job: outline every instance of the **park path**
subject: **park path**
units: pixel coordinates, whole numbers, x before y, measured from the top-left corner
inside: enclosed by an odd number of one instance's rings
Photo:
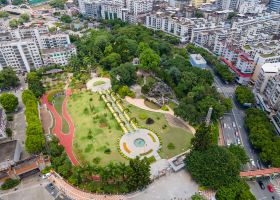
[[[56,110],[54,106],[48,102],[47,98],[47,94],[44,94],[40,101],[44,104],[45,104],[52,114],[55,122],[54,129],[53,127],[52,133],[56,135],[56,136],[59,140],[61,145],[63,145],[68,156],[73,165],[79,165],[79,164],[73,152],[72,146],[74,137],[74,134],[75,128],[70,116],[67,111],[67,104],[71,94],[72,93],[70,89],[67,89],[65,93],[65,98],[62,105],[62,114],[69,127],[69,132],[65,134],[65,133],[62,132],[62,118]]]

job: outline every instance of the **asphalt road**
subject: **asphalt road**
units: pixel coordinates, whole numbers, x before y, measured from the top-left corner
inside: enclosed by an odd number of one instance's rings
[[[245,113],[236,103],[234,97],[234,93],[236,86],[235,84],[226,84],[221,81],[218,77],[216,77],[213,71],[210,67],[206,68],[211,71],[213,73],[214,77],[214,83],[216,87],[218,92],[222,93],[225,97],[230,98],[232,99],[233,107],[233,108],[229,113],[225,113],[225,114],[220,120],[222,127],[225,143],[226,144],[228,145],[233,144],[239,144],[244,147],[245,150],[250,160],[250,161],[245,167],[244,165],[244,170],[253,170],[259,168],[263,168],[264,166],[262,165],[258,156],[250,144],[247,132],[245,129],[244,122]]]

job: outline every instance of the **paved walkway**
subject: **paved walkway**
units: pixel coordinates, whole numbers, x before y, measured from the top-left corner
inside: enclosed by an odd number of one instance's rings
[[[174,116],[174,111],[170,109],[168,110],[170,111],[164,111],[160,109],[157,110],[153,109],[150,108],[145,105],[144,100],[145,99],[139,99],[133,98],[126,96],[125,99],[127,102],[142,109],[154,112],[157,112],[166,114],[170,114]]]
[[[62,131],[62,119],[58,112],[56,110],[54,106],[48,102],[46,93],[41,100],[43,104],[45,104],[52,114],[54,118],[55,124],[53,130],[53,132],[60,141],[60,144],[63,145],[68,156],[72,163],[72,164],[77,165],[79,164],[73,153],[72,146],[74,136],[75,128],[70,116],[67,111],[67,103],[69,99],[71,94],[71,90],[67,88],[64,101],[62,107],[62,114],[69,127],[69,132],[65,135]]]

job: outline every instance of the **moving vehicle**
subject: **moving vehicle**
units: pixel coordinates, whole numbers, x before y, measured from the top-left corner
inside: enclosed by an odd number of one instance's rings
[[[258,183],[261,189],[264,190],[265,188],[265,187],[262,181],[258,181]]]
[[[236,136],[239,136],[239,132],[237,130],[235,133]]]
[[[270,183],[269,185],[268,183],[267,188],[269,191],[269,192],[273,193],[274,191],[273,187]]]
[[[42,177],[43,179],[47,179],[51,174],[52,173],[46,173],[48,174],[44,174]]]
[[[237,139],[237,144],[240,145],[241,143],[240,139],[238,137]]]

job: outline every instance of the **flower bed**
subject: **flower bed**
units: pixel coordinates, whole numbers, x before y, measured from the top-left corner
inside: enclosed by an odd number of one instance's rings
[[[123,146],[125,151],[130,154],[131,152],[128,148],[125,142],[124,141]]]
[[[151,138],[153,142],[156,142],[156,140],[152,134],[150,133],[147,134],[151,137]]]

